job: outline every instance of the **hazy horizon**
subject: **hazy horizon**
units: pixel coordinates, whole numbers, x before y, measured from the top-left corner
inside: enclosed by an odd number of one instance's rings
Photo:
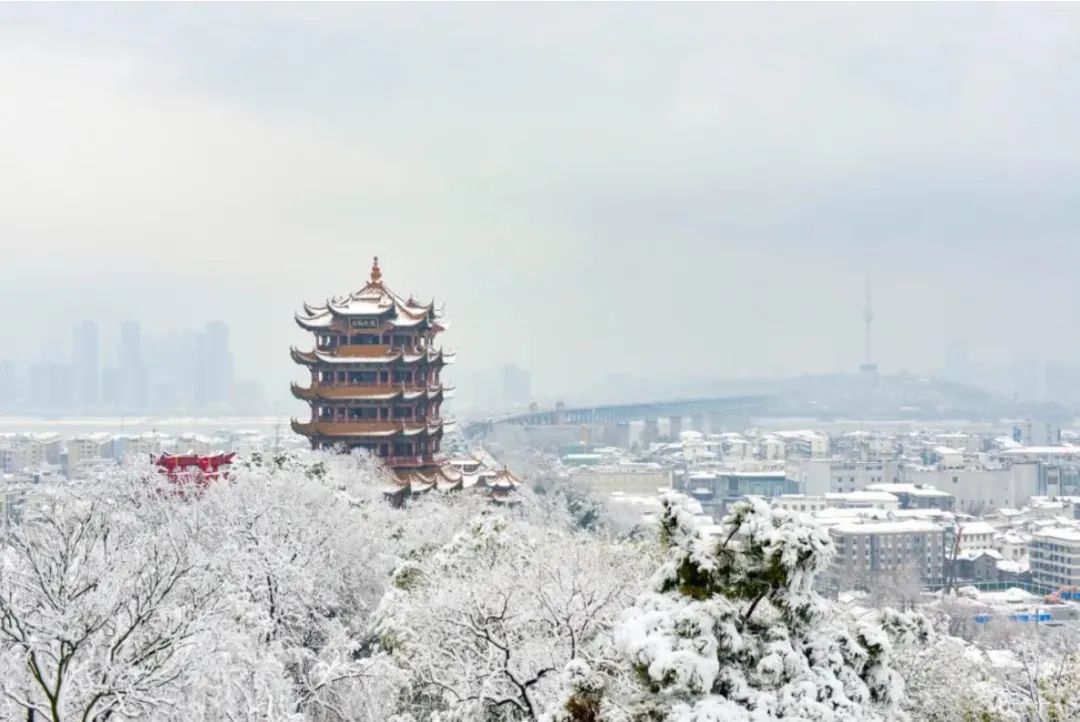
[[[459,352],[457,374],[513,362],[531,371],[536,394],[579,393],[607,373],[732,378],[856,370],[863,357],[862,305],[866,275],[874,282],[874,355],[884,371],[939,369],[950,345],[963,344],[971,360],[1007,364],[1021,358],[1080,360],[1080,339],[1065,322],[1077,280],[1080,146],[1080,10],[1074,5],[708,5],[153,5],[0,5],[0,232],[4,358],[29,359],[50,341],[67,346],[75,322],[95,318],[106,336],[130,318],[158,337],[219,318],[230,326],[237,379],[255,379],[276,399],[301,375],[287,347],[311,345],[291,316],[301,305],[361,287],[377,254],[391,289],[446,303],[453,324],[443,343]]]

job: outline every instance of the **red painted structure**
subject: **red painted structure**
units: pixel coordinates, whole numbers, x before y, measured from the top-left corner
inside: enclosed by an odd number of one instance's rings
[[[171,481],[194,481],[203,485],[214,479],[227,475],[227,471],[223,468],[231,464],[235,456],[235,452],[226,454],[222,453],[208,456],[192,455],[162,455],[155,460],[156,465],[161,473],[165,474]]]

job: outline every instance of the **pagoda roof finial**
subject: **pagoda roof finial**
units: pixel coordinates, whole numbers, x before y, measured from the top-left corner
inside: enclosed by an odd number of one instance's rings
[[[377,283],[381,281],[382,273],[378,261],[378,257],[374,255],[373,265],[371,270],[370,281],[373,283]]]

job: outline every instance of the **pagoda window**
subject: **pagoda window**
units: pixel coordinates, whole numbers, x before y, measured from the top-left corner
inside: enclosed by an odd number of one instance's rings
[[[382,337],[382,343],[385,345],[389,345],[391,341],[390,342],[391,336],[388,334],[384,334]]]
[[[358,384],[371,384],[377,382],[377,372],[373,371],[353,371],[348,373],[348,377],[349,383]]]
[[[383,443],[379,445],[379,454],[382,458],[388,456],[389,450],[389,444]]]
[[[378,409],[373,406],[361,406],[349,408],[348,417],[351,420],[359,420],[376,419],[378,415]]]
[[[392,379],[394,383],[399,383],[412,382],[412,373],[408,371],[393,371],[392,375]]]
[[[350,341],[351,345],[378,345],[380,342],[380,337],[375,334],[358,334],[351,336]]]
[[[323,419],[328,419],[332,418],[332,411],[333,411],[331,407],[321,406],[323,407],[319,407],[319,417]]]
[[[381,407],[379,410],[379,415],[382,420],[386,420],[389,419],[389,409],[386,407]]]
[[[346,379],[346,374],[344,371],[341,371],[337,372],[337,382],[340,383],[344,383]]]
[[[384,370],[380,372],[380,382],[385,384],[389,382],[389,372]]]
[[[410,407],[405,407],[395,406],[393,410],[393,419],[413,418],[413,409]]]
[[[332,383],[334,379],[334,373],[330,371],[323,371],[319,373],[319,381],[322,383]]]
[[[396,443],[393,445],[394,455],[397,456],[413,456],[413,451],[411,443]]]

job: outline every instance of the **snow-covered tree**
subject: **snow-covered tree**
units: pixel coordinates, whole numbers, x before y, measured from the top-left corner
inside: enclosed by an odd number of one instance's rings
[[[605,654],[604,637],[618,612],[628,603],[644,569],[642,555],[630,544],[617,544],[603,538],[557,528],[535,526],[513,515],[489,512],[478,517],[432,557],[407,561],[395,573],[394,587],[382,602],[376,628],[381,646],[410,679],[398,709],[419,719],[502,720],[537,719],[543,709],[552,704],[559,689],[559,676],[567,663],[578,659],[600,664]]]
[[[384,719],[380,700],[396,689],[397,669],[378,669],[365,650],[368,621],[403,554],[435,552],[486,503],[472,496],[421,500],[406,511],[393,509],[381,499],[387,479],[365,459],[322,454],[284,454],[237,464],[229,477],[205,487],[176,487],[145,466],[109,470],[92,483],[46,487],[23,523],[0,540],[0,718],[64,720],[313,720],[322,721]]]
[[[127,476],[118,477],[113,488],[77,487],[39,498],[25,520],[0,539],[0,686],[8,719],[27,716],[59,722],[149,717],[154,710],[182,703],[180,691],[197,663],[197,649],[210,639],[213,618],[219,609],[212,563],[194,541],[198,522],[188,514],[173,512],[168,493],[150,479],[138,487],[126,486]]]
[[[678,720],[682,722],[760,722],[783,719],[844,721],[897,719],[904,684],[890,664],[894,639],[910,642],[930,631],[920,617],[885,611],[859,619],[849,619],[813,591],[814,577],[825,568],[831,553],[831,542],[826,532],[803,515],[774,509],[756,498],[738,503],[722,525],[723,533],[715,537],[702,535],[678,497],[667,497],[661,532],[669,556],[651,580],[651,591],[640,595],[615,629],[614,640],[634,674],[621,676],[579,666],[567,671],[568,696],[553,716],[560,720]]]

